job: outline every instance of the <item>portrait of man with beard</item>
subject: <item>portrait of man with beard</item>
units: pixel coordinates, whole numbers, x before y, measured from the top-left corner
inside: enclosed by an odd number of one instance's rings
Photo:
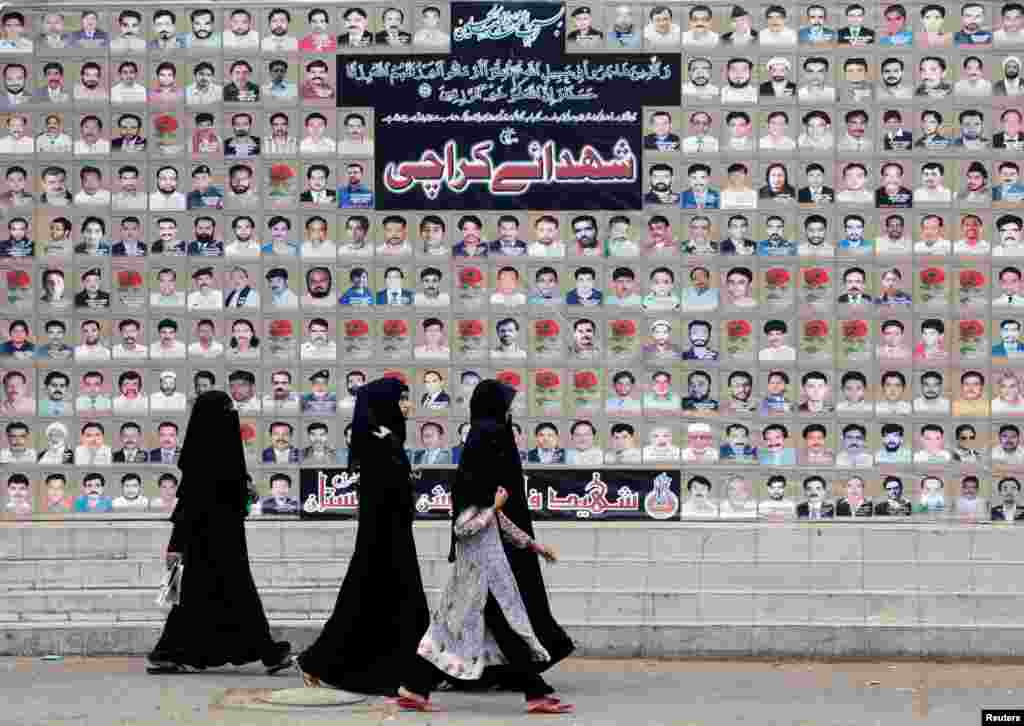
[[[229,168],[229,187],[227,198],[229,205],[241,208],[255,207],[259,201],[255,192],[254,173],[252,167],[244,164],[235,164]]]
[[[573,218],[571,224],[576,242],[576,255],[581,256],[602,256],[602,251],[599,244],[598,233],[598,224],[596,218],[590,215],[583,215]]]
[[[688,81],[682,85],[683,96],[697,100],[710,101],[719,95],[719,87],[711,83],[712,63],[710,59],[702,57],[694,57],[689,60],[687,66]]]
[[[194,220],[194,231],[195,239],[188,244],[188,256],[224,257],[224,245],[222,240],[217,238],[216,229],[216,221],[211,216],[200,216]]]
[[[3,70],[4,91],[0,98],[0,110],[10,110],[22,104],[31,102],[32,98],[27,86],[27,67],[20,63],[12,63],[6,65]]]
[[[268,13],[267,26],[269,32],[265,34],[261,41],[261,49],[265,52],[294,52],[299,49],[298,38],[288,33],[291,19],[290,13],[285,8],[274,8]],[[304,49],[308,51],[313,49]]]
[[[86,102],[91,103],[104,103],[109,100],[108,93],[104,85],[102,68],[97,62],[89,61],[82,64],[80,71],[80,80],[73,88],[73,97],[76,103]]]
[[[332,295],[333,281],[330,269],[325,266],[318,266],[307,269],[305,278],[307,290],[301,300],[302,306],[323,307],[332,307],[335,303]]]
[[[648,171],[648,179],[650,190],[644,196],[644,204],[679,206],[680,194],[672,190],[674,171],[671,165],[662,163],[651,165]]]
[[[726,75],[727,85],[721,89],[721,102],[731,104],[756,104],[758,100],[758,88],[752,84],[754,62],[747,58],[733,58],[728,61],[726,68]]]

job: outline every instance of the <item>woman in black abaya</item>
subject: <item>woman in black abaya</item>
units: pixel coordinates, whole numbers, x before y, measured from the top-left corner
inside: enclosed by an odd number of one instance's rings
[[[538,674],[569,656],[576,647],[572,640],[554,618],[551,612],[539,559],[533,551],[519,548],[504,538],[502,543],[534,631],[550,656],[550,660],[532,664],[533,670]],[[501,512],[533,540],[535,535],[525,492],[522,463],[511,427],[508,436],[498,451],[486,452],[483,467],[501,473],[502,483],[509,496]],[[493,381],[484,381],[479,386],[488,385],[472,417],[502,420],[506,419],[516,391],[510,387]],[[487,667],[478,685],[482,687],[496,686],[509,690],[518,690],[518,676],[507,665]],[[553,699],[554,690],[537,675],[539,681],[548,697]],[[448,560],[454,559],[454,537]]]
[[[412,529],[414,506],[410,464],[404,448],[409,388],[393,378],[374,380],[358,390],[352,427],[350,466],[359,470],[359,519],[355,548],[333,612],[316,642],[297,659],[306,686],[315,687],[325,684],[353,692],[376,695],[396,695],[402,668],[414,656],[420,639],[429,625],[429,611],[423,588]]]
[[[221,391],[207,391],[197,399],[190,418],[178,463],[183,475],[177,492],[178,503],[171,517],[173,528],[168,551],[169,562],[182,558],[184,566],[181,602],[170,611],[161,637],[149,656],[151,674],[180,673],[195,669],[261,661],[270,675],[292,665],[289,642],[274,642],[250,569],[244,529],[249,479],[242,449],[239,417],[229,396]]]

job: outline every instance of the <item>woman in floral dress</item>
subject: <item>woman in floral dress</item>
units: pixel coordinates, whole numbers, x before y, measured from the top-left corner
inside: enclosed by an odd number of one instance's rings
[[[529,550],[553,563],[557,558],[551,547],[540,545],[501,512],[509,496],[494,472],[517,472],[502,465],[506,459],[520,461],[508,412],[516,390],[495,381],[484,381],[475,389],[471,402],[471,427],[453,486],[453,552],[448,559],[456,564],[435,613],[399,689],[399,705],[406,710],[428,711],[441,710],[429,701],[429,694],[443,679],[478,680],[487,666],[504,666],[503,682],[525,693],[528,713],[570,713],[573,707],[550,695],[551,689],[538,674],[540,665],[553,660],[534,630],[515,577],[502,544],[502,538],[521,550]],[[517,481],[508,481],[509,486],[523,487],[521,475]]]

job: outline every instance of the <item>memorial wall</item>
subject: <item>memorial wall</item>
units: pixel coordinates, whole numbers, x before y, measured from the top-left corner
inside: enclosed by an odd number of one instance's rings
[[[346,467],[353,394],[366,381],[390,375],[408,382],[415,407],[407,431],[420,517],[448,517],[450,479],[468,427],[468,399],[479,380],[495,377],[520,391],[513,408],[531,508],[537,517],[593,520],[947,518],[974,522],[1023,520],[1024,216],[1023,6],[1018,3],[669,4],[427,3],[7,5],[0,11],[0,382],[0,509],[11,518],[166,517],[176,501],[176,460],[194,395],[214,387],[227,390],[241,413],[243,443],[260,497],[253,516],[354,517],[360,482]]]

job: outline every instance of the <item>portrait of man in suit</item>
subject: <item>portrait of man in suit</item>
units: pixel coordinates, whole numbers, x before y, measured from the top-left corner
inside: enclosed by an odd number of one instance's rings
[[[278,472],[271,475],[270,479],[271,495],[260,500],[260,509],[263,514],[286,514],[299,512],[299,498],[290,495],[292,480],[290,475]]]
[[[449,395],[444,388],[444,379],[441,373],[435,370],[428,370],[423,373],[422,380],[425,393],[421,396],[421,408],[429,410],[445,410],[449,408],[451,400]]]
[[[769,58],[765,65],[768,79],[760,84],[759,93],[761,97],[776,98],[792,98],[796,93],[796,84],[786,76],[792,71],[792,65],[789,59],[781,56]]]
[[[366,11],[360,7],[353,7],[346,10],[342,16],[347,32],[338,36],[337,42],[339,46],[356,47],[365,47],[373,44],[374,40],[373,34],[368,31],[369,19]]]
[[[559,432],[557,426],[550,422],[544,422],[537,425],[534,430],[536,447],[528,451],[527,462],[534,464],[565,464],[565,449],[559,446]]]
[[[650,190],[644,195],[644,204],[678,206],[681,195],[673,191],[673,184],[674,170],[670,164],[658,163],[648,167],[648,181]]]
[[[337,450],[329,446],[329,427],[325,422],[315,421],[306,426],[308,444],[302,451],[302,460],[306,465],[315,464],[330,465],[337,462]],[[347,449],[346,451],[346,462],[347,460]]]
[[[803,479],[803,490],[806,498],[796,506],[797,519],[832,519],[835,515],[835,505],[827,500],[827,483],[823,477],[815,475]]]
[[[300,202],[305,205],[326,205],[332,207],[337,205],[337,191],[329,186],[330,174],[330,167],[326,164],[317,164],[307,167],[306,176],[307,188],[300,195]]]
[[[80,48],[90,48],[95,49],[108,47],[109,41],[109,34],[98,27],[100,21],[98,13],[91,9],[86,9],[81,12],[80,21],[80,30],[71,33],[71,47]]]
[[[262,463],[298,464],[300,459],[300,452],[298,448],[292,445],[292,439],[294,432],[294,428],[290,423],[283,421],[275,421],[270,424],[268,431],[271,445],[262,451]]]
[[[172,465],[176,463],[180,453],[179,438],[179,425],[172,421],[162,421],[158,426],[157,432],[158,438],[158,447],[149,451],[149,462],[167,465]]]
[[[846,26],[839,29],[837,36],[837,42],[840,46],[845,45],[853,47],[863,47],[873,44],[875,40],[875,31],[863,26],[866,16],[866,11],[863,5],[855,3],[847,6],[845,10]]]
[[[404,273],[401,268],[392,266],[385,270],[385,289],[379,291],[376,296],[376,305],[412,305],[414,301],[414,291],[403,287]]]
[[[872,500],[865,496],[865,481],[859,476],[850,476],[846,484],[846,496],[841,498],[836,502],[835,511],[835,516],[846,517],[864,517],[873,515]]]
[[[1021,482],[1013,477],[1007,477],[1000,480],[997,485],[997,493],[1002,503],[991,507],[991,521],[1018,521],[1024,519],[1024,508],[1020,507],[1017,502],[1021,489]]]
[[[802,45],[830,45],[836,40],[836,30],[826,26],[828,14],[826,7],[820,4],[813,4],[808,6],[805,12],[806,24],[798,30],[798,42]]]
[[[232,136],[226,139],[224,143],[224,156],[235,158],[250,158],[259,156],[261,148],[261,138],[251,134],[255,116],[248,112],[240,112],[231,115]]]
[[[867,292],[866,285],[866,274],[863,268],[859,267],[852,267],[845,270],[843,274],[843,281],[845,292],[840,295],[837,300],[838,304],[855,305],[871,305],[874,301],[873,297]]]
[[[688,209],[697,208],[718,209],[720,205],[720,191],[710,186],[712,170],[709,165],[702,163],[695,163],[688,166],[687,171],[690,186],[681,196],[681,207]]]
[[[113,464],[145,463],[148,461],[149,452],[141,448],[142,438],[142,431],[140,426],[133,421],[122,423],[120,430],[121,448],[113,453]]]
[[[384,28],[376,34],[374,39],[378,45],[401,46],[410,45],[413,36],[402,28],[405,20],[404,11],[396,7],[388,7],[381,16],[381,24]]]
[[[420,428],[420,438],[423,448],[414,450],[411,464],[426,466],[452,464],[452,458],[451,452],[444,444],[445,430],[440,423],[429,421],[422,424]]]
[[[1022,122],[1024,122],[1024,116],[1020,110],[1015,108],[1010,108],[1003,111],[1000,116],[1001,130],[992,135],[992,148],[998,149],[1007,148],[1020,152],[1024,145],[1024,132],[1022,132]]]
[[[811,205],[832,204],[835,199],[835,192],[833,188],[825,184],[826,176],[824,166],[817,162],[812,162],[805,167],[804,171],[807,184],[799,189],[797,195],[797,202],[802,205]]]
[[[910,516],[912,507],[910,501],[904,497],[904,486],[902,480],[896,476],[887,476],[883,482],[887,497],[885,501],[880,502],[875,505],[874,514],[878,516]]]

